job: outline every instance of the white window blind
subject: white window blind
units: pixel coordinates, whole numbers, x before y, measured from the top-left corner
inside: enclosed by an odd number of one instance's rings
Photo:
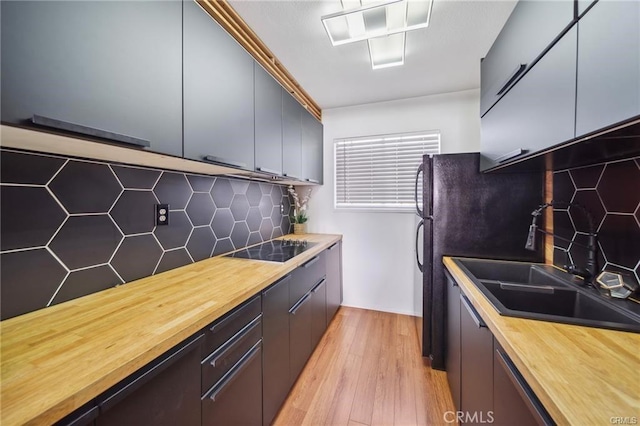
[[[400,134],[335,140],[335,208],[375,210],[405,211],[414,209],[414,192],[415,174],[424,154],[438,154],[440,150],[440,131],[426,131],[409,134]]]

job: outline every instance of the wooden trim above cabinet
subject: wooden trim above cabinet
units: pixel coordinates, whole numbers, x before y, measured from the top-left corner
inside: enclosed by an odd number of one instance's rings
[[[322,113],[320,108],[267,47],[226,0],[194,0],[240,44],[268,72],[305,108],[321,122]]]

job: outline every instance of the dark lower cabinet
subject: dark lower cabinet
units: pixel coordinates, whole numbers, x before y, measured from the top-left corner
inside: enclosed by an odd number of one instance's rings
[[[460,289],[456,282],[445,272],[447,285],[446,289],[447,293],[446,297],[447,301],[446,323],[446,353],[445,366],[449,385],[455,407],[459,410],[461,406],[461,344]]]
[[[54,1],[13,1],[1,3],[1,85],[2,123],[49,129],[103,139],[128,146],[141,147],[158,152],[182,157],[182,4],[178,1],[90,1],[83,2]],[[32,122],[33,116],[39,116],[38,125]]]
[[[461,379],[460,406],[465,415],[464,424],[485,424],[492,418],[493,402],[493,335],[466,297],[461,293],[460,298],[460,318],[461,366],[460,375]]]
[[[262,353],[261,342],[258,342],[236,365],[227,375],[202,398],[202,425],[209,426],[217,425],[221,426],[238,425],[262,425]]]
[[[316,347],[320,341],[327,327],[326,285],[326,279],[323,278],[311,291],[311,308],[312,312],[311,333],[311,341],[312,349]]]
[[[325,251],[326,255],[326,266],[327,320],[327,324],[332,320],[341,304],[343,296],[342,291],[342,257],[341,253],[342,247],[342,242],[337,242],[331,246]]]
[[[311,335],[312,323],[312,312],[311,293],[307,293],[289,310],[290,342],[290,363],[289,376],[290,386],[294,383],[307,361],[312,351]]]
[[[288,275],[262,292],[263,326],[263,425],[270,425],[290,390],[289,371],[289,315],[289,285],[292,277]]]
[[[202,339],[200,335],[175,348],[167,354],[116,386],[98,399],[99,415],[95,422],[97,426],[132,424],[177,425],[200,425],[200,346]]]

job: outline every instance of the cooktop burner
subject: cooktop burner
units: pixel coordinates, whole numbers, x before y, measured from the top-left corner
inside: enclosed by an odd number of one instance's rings
[[[275,240],[241,250],[227,255],[228,257],[232,257],[277,262],[284,262],[300,254],[315,244],[304,240],[282,239],[284,240]]]

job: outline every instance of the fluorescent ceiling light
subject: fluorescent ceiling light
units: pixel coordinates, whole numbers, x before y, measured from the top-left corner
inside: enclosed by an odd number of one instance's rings
[[[378,69],[402,65],[404,64],[405,42],[405,34],[403,31],[402,33],[369,39],[368,44],[371,61],[372,69]]]
[[[344,11],[324,16],[321,18],[331,42],[334,46],[396,34],[427,27],[429,23],[432,5],[432,0],[389,0],[381,2],[369,3],[363,0],[364,5],[357,7],[361,2],[350,0],[343,0]]]

